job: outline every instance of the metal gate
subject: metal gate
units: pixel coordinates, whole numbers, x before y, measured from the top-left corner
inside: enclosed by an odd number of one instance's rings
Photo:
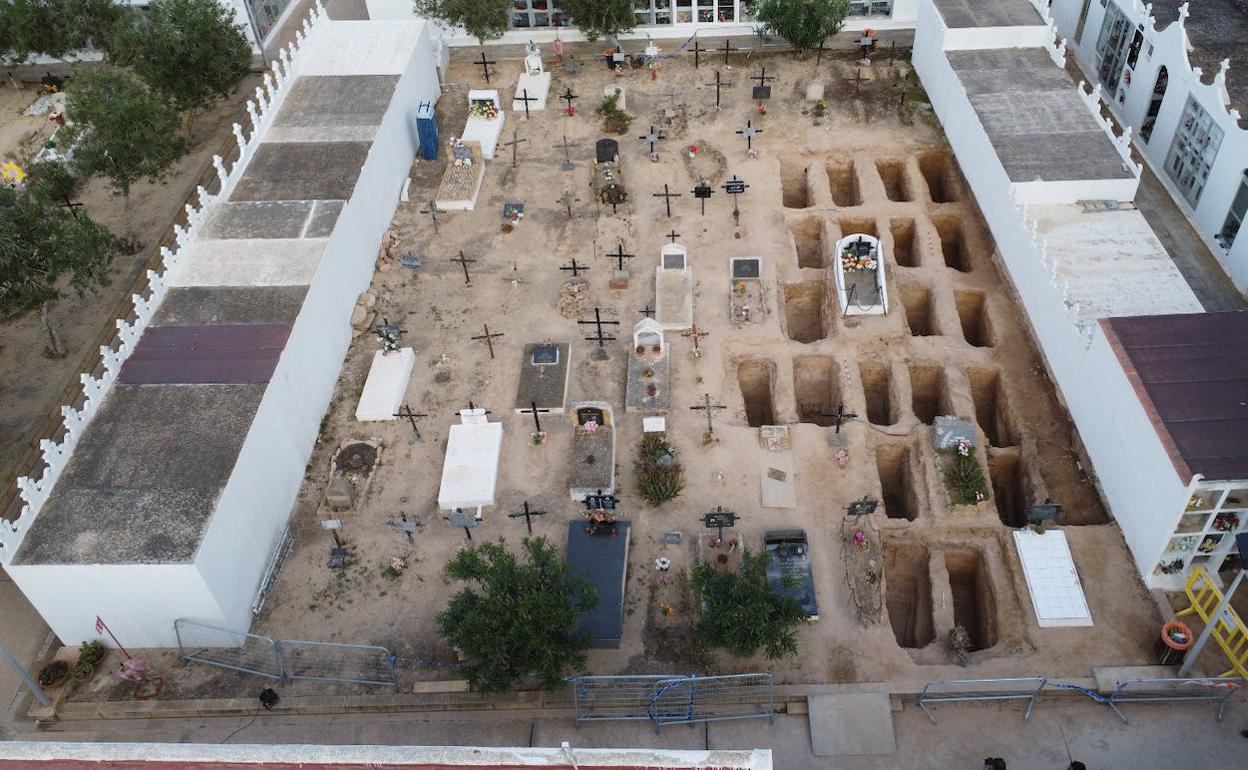
[[[772,676],[766,672],[719,676],[587,676],[571,678],[576,724],[590,721],[625,720],[654,722],[657,729],[666,724],[690,724],[701,722],[765,717],[770,721],[774,712],[774,685]]]

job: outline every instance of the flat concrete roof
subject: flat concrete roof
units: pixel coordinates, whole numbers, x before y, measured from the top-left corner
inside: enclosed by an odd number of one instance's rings
[[[229,477],[266,386],[251,384],[170,386],[118,385],[114,386],[79,443],[45,505],[32,524],[14,560],[14,564],[134,564],[187,563],[192,561],[221,491]]]
[[[978,28],[1016,26],[1038,26],[1043,24],[1042,19],[1028,0],[933,0],[948,28]]]
[[[286,239],[327,237],[336,223],[344,202],[340,200],[269,201],[228,202],[220,204],[204,224],[203,238],[212,239],[259,239],[282,238]]]
[[[171,287],[151,320],[152,327],[176,325],[241,324],[264,324],[268,323],[293,324],[300,310],[307,291],[307,286],[209,287]]]
[[[141,336],[134,350],[124,363],[118,376],[118,382],[129,384],[164,384],[269,383],[292,328],[286,324],[212,324],[207,325],[174,325],[151,327]]]
[[[1202,81],[1209,84],[1218,72],[1222,59],[1231,59],[1231,65],[1225,80],[1231,107],[1237,109],[1241,116],[1240,127],[1248,127],[1248,74],[1243,69],[1248,66],[1248,4],[1240,0],[1202,0],[1189,5],[1190,12],[1184,26],[1192,50],[1187,51],[1190,64],[1202,68]],[[1161,29],[1178,20],[1178,9],[1188,0],[1153,0],[1153,17]]]
[[[230,197],[230,201],[344,200],[350,197],[371,146],[369,141],[353,142],[265,142],[260,145]]]
[[[1007,174],[1012,182],[1124,179],[1132,177],[1112,142],[1076,92],[1076,86],[1063,69],[1056,67],[1042,48],[949,51],[945,54],[967,92],[971,102]]]
[[[388,106],[398,79],[397,75],[360,76],[316,76],[299,78],[286,98],[265,140],[269,142],[313,141],[370,141],[374,136]]]

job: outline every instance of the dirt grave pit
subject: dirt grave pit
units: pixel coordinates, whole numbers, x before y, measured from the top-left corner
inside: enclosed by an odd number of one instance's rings
[[[913,363],[908,365],[908,369],[911,387],[911,403],[912,411],[923,424],[932,424],[936,416],[951,413],[950,402],[944,368],[935,364]]]
[[[831,356],[798,356],[793,359],[793,375],[796,404],[799,422],[810,423],[825,427],[833,425],[833,418],[822,415],[834,412],[841,400],[838,374],[840,369]]]
[[[887,363],[878,361],[861,361],[858,366],[866,404],[867,420],[874,425],[886,426],[893,425],[897,419],[892,392],[891,369]]]
[[[821,269],[827,267],[826,252],[823,230],[823,221],[818,217],[806,217],[790,223],[789,228],[792,234],[799,268],[812,268]]]
[[[838,223],[841,231],[841,237],[847,237],[851,235],[864,234],[874,237],[878,237],[876,225],[876,220],[872,218],[856,217],[847,217],[840,219]],[[840,255],[836,255],[838,259]]]
[[[782,204],[785,208],[796,209],[806,208],[811,205],[806,163],[782,161],[780,169],[781,178]]]
[[[953,202],[957,200],[952,177],[951,158],[947,153],[939,151],[933,151],[920,154],[918,160],[919,169],[926,184],[931,202],[936,204]]]
[[[962,272],[971,272],[973,268],[969,251],[967,247],[961,224],[958,219],[948,216],[930,218],[938,236],[942,254],[946,267]]]
[[[989,369],[972,369],[967,372],[978,425],[984,432],[990,446],[995,447],[1009,447],[1017,445],[1019,441],[1015,433],[1002,378],[997,370]]]
[[[921,267],[919,252],[914,247],[915,235],[915,224],[913,219],[893,219],[890,223],[890,231],[893,243],[892,254],[895,264],[900,267]]]
[[[914,521],[920,513],[921,499],[919,492],[919,479],[913,471],[913,450],[908,444],[882,444],[876,447],[876,463],[881,486],[881,497],[887,518]]]
[[[861,205],[863,201],[857,177],[856,167],[851,159],[838,162],[834,161],[827,164],[827,172],[833,203],[839,207],[851,207]]]
[[[988,473],[994,501],[1002,524],[1012,528],[1018,528],[1026,525],[1030,496],[1027,489],[1026,469],[1017,450],[991,450],[988,455]]]
[[[751,359],[739,363],[737,367],[738,384],[742,395],[747,424],[751,427],[757,427],[776,424],[775,410],[773,396],[773,385],[775,377],[775,364],[770,361]]]
[[[920,284],[911,284],[907,283],[899,285],[899,292],[905,313],[908,331],[911,336],[931,336],[939,334],[930,289]]]
[[[954,295],[956,311],[959,317],[965,341],[972,346],[983,348],[992,347],[994,343],[994,338],[988,313],[986,307],[986,299],[983,292],[973,291],[955,291]]]
[[[883,186],[887,200],[894,202],[907,202],[912,200],[906,181],[905,167],[902,161],[876,161],[875,165]]]
[[[980,552],[969,549],[947,550],[944,555],[952,595],[954,623],[966,629],[970,638],[970,652],[985,650],[994,646],[997,640],[996,617],[996,605],[992,590],[991,579]]]
[[[925,647],[935,639],[931,577],[928,550],[923,545],[904,543],[891,543],[885,546],[885,572],[886,592],[885,601],[891,627],[898,645],[903,648],[914,649]]]
[[[812,280],[785,285],[783,290],[785,331],[790,339],[803,343],[812,343],[826,338],[828,331],[827,295],[824,280]]]

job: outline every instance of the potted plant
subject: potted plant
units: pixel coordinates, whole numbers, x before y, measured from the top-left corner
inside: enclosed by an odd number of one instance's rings
[[[65,661],[54,661],[40,670],[37,678],[40,686],[46,688],[54,688],[60,686],[66,681],[70,674],[70,666]]]

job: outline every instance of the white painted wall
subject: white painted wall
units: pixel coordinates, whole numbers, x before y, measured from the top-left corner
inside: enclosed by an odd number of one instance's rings
[[[1139,0],[1113,0],[1134,24],[1144,23],[1144,42],[1129,84],[1121,89],[1121,100],[1117,94],[1103,94],[1103,99],[1116,119],[1133,129],[1137,135],[1134,145],[1166,187],[1180,209],[1184,212],[1241,291],[1248,291],[1248,225],[1243,228],[1229,252],[1213,239],[1223,224],[1248,162],[1248,126],[1240,127],[1238,114],[1227,111],[1228,98],[1224,86],[1225,72],[1201,72],[1192,68],[1187,56],[1187,39],[1181,21],[1160,29]],[[1194,209],[1174,186],[1163,168],[1189,93],[1194,95],[1225,133],[1212,173]],[[1083,0],[1054,0],[1052,10],[1059,33],[1067,40],[1067,46],[1089,78],[1097,79],[1096,45],[1107,10],[1098,0],[1091,0],[1081,39],[1077,44],[1073,38]],[[1146,113],[1160,67],[1165,66],[1170,80],[1151,138],[1146,143],[1137,137]],[[1244,52],[1243,61],[1231,63],[1248,69],[1248,51]],[[1191,13],[1200,13],[1200,3],[1194,3]]]

